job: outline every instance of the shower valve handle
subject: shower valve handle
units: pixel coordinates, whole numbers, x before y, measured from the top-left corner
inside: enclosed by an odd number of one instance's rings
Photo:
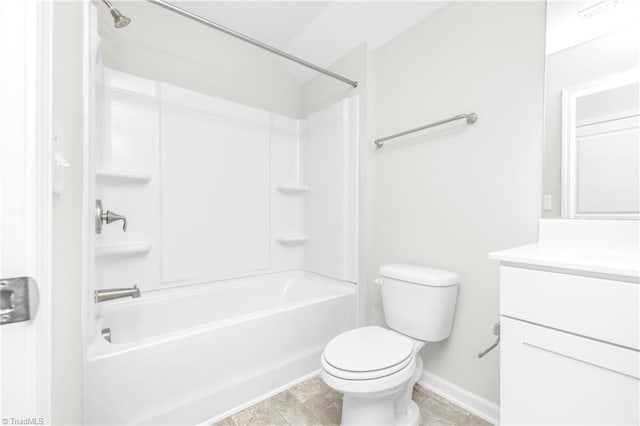
[[[103,214],[102,220],[108,224],[119,220],[123,221],[123,231],[126,232],[127,226],[127,221],[125,216],[118,214],[108,210],[107,212]]]
[[[102,208],[101,200],[96,200],[96,233],[100,234],[102,230],[103,223],[110,224],[116,221],[123,221],[123,231],[126,232],[127,228],[127,220],[125,216],[113,212],[109,210],[105,212]]]

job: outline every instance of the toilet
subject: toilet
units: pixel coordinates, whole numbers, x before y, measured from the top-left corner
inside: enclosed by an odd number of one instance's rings
[[[380,277],[376,281],[381,287],[382,303],[386,322],[390,329],[376,326],[357,328],[338,335],[327,344],[321,358],[322,378],[329,387],[344,394],[341,424],[346,426],[355,425],[418,425],[421,413],[412,398],[413,387],[422,373],[423,365],[419,352],[427,343],[444,340],[450,335],[455,308],[459,279],[456,273],[419,266],[403,264],[383,265],[379,270]]]

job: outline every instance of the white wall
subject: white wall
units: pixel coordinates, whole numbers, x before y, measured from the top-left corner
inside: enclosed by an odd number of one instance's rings
[[[490,401],[499,401],[499,367],[498,350],[479,360],[475,354],[493,342],[492,325],[499,320],[499,287],[498,264],[487,259],[490,251],[536,241],[539,209],[543,109],[544,37],[545,9],[543,2],[456,2],[446,6],[427,19],[374,52],[374,83],[375,137],[380,137],[460,113],[476,112],[480,118],[474,126],[458,123],[388,144],[375,155],[375,177],[371,188],[373,192],[373,234],[369,242],[371,254],[367,269],[367,282],[369,286],[369,323],[383,324],[379,289],[372,282],[380,265],[399,262],[418,264],[457,272],[462,277],[452,335],[447,341],[428,345],[423,352],[425,369]]]
[[[368,92],[369,51],[366,45],[363,44],[334,63],[329,69],[334,72],[358,82],[358,86],[354,88],[350,85],[321,74],[319,74],[302,86],[301,110],[303,116],[307,116],[354,94],[361,94],[361,99],[366,96]]]
[[[83,358],[81,320],[81,218],[83,159],[82,141],[83,133],[82,102],[82,4],[78,2],[53,2],[53,118],[64,131],[64,157],[71,165],[65,172],[64,193],[53,199],[53,245],[52,338],[52,415],[54,424],[83,424]]]
[[[98,4],[100,31],[102,41],[101,52],[106,66],[153,80],[162,81],[202,93],[296,118],[300,116],[300,87],[286,68],[283,60],[270,53],[144,1],[115,2],[120,11],[132,19],[131,25],[115,30],[110,14],[102,4]]]

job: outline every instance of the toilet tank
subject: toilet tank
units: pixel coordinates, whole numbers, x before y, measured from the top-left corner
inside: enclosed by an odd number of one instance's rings
[[[394,330],[419,340],[430,342],[437,342],[445,339],[450,336],[455,309],[459,280],[457,273],[413,265],[399,264],[383,265],[379,270],[382,302],[387,325]]]

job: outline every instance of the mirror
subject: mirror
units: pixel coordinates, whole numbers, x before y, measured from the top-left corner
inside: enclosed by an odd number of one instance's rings
[[[546,66],[545,89],[545,127],[543,151],[542,218],[586,219],[640,219],[640,2],[632,0],[583,1],[547,2]]]

